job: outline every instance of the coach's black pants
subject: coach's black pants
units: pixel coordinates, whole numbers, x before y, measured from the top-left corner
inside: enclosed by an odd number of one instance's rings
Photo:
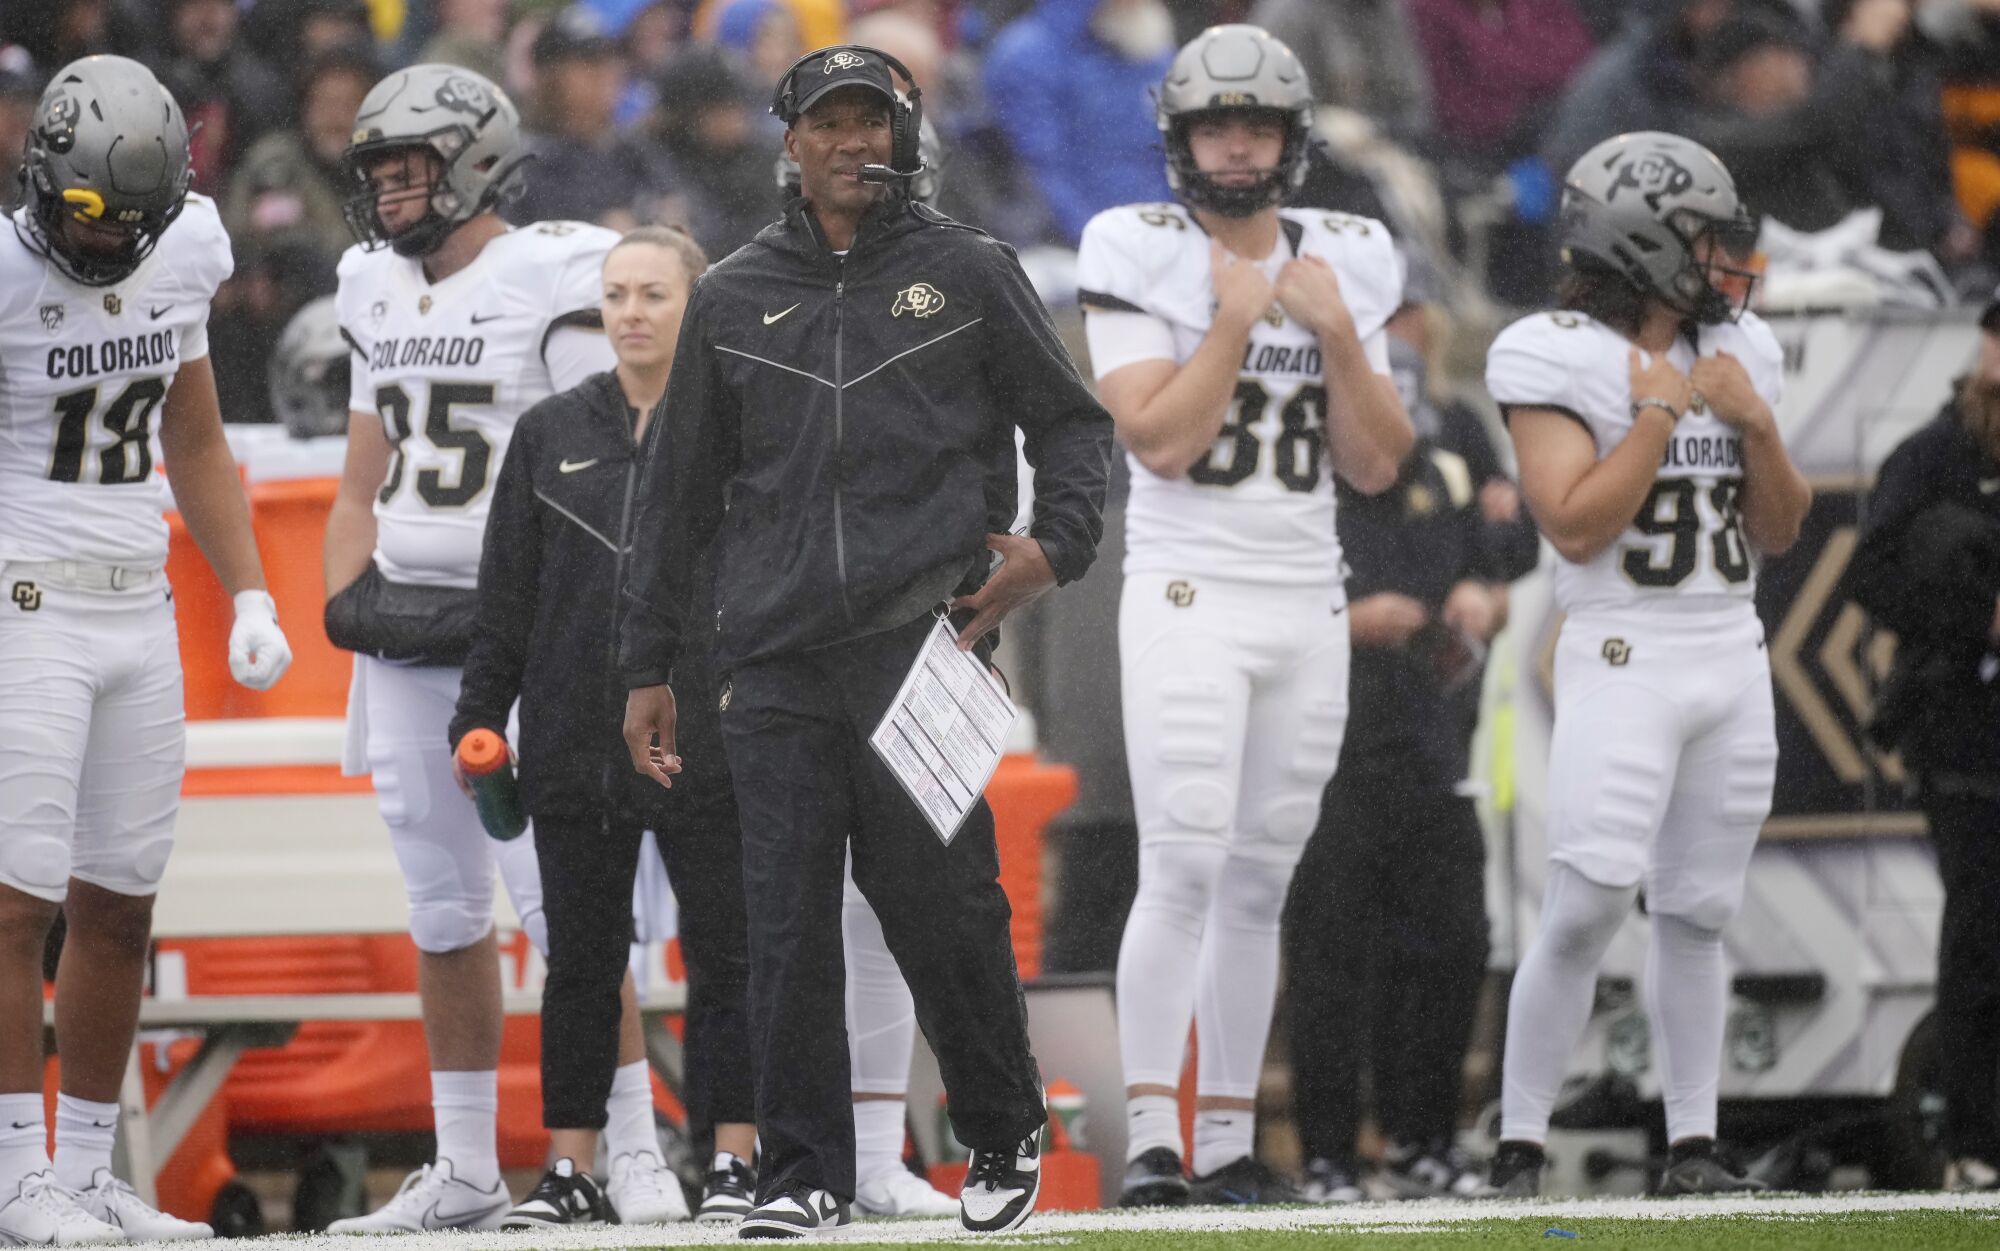
[[[1927,783],[1923,803],[1945,893],[1935,1002],[1940,1083],[1946,1104],[1945,1146],[1953,1156],[1973,1156],[2000,1164],[2000,1013],[2000,797],[1970,793],[1952,793]]]
[[[1009,1149],[1044,1122],[1044,1109],[1009,932],[1010,906],[999,885],[993,815],[982,800],[946,847],[866,742],[906,674],[932,621],[927,618],[867,639],[744,665],[732,675],[722,725],[742,819],[745,887],[749,907],[752,1044],[759,1072],[757,1121],[763,1153],[762,1198],[798,1185],[853,1196],[854,1134],[844,1011],[844,971],[841,925],[844,861],[851,846],[855,883],[870,902],[914,997],[917,1020],[940,1063],[956,1137],[973,1148]]]
[[[1429,1144],[1454,1134],[1461,1071],[1489,946],[1483,879],[1484,844],[1473,805],[1408,757],[1386,760],[1348,754],[1324,794],[1320,818],[1292,882],[1284,926],[1295,1113],[1306,1156],[1352,1165],[1362,1114],[1362,1073],[1370,1073],[1376,1124],[1392,1141]]]
[[[535,830],[550,948],[541,1024],[544,1127],[601,1129],[606,1123],[606,1102],[616,1064],[620,986],[633,936],[632,894],[644,829],[654,829],[676,899],[681,949],[687,974],[685,1103],[691,1135],[699,1141],[718,1123],[746,1123],[754,1120],[756,1083],[749,1043],[747,934],[738,815],[713,716],[714,698],[705,690],[692,690],[680,724],[679,746],[689,766],[670,792],[642,779],[643,798],[633,803],[628,760],[612,760],[611,793],[625,798],[600,813],[536,815]]]

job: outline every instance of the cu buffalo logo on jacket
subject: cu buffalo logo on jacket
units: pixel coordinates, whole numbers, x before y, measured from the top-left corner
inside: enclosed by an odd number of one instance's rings
[[[919,319],[928,317],[942,309],[945,304],[945,297],[935,288],[924,282],[918,282],[897,293],[891,312],[898,317],[907,311],[913,313]]]

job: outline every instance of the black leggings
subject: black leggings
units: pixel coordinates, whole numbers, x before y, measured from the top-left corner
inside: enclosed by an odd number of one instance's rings
[[[682,951],[688,978],[685,1099],[691,1135],[700,1141],[719,1123],[747,1123],[755,1120],[755,1087],[747,1018],[748,965],[740,832],[736,804],[717,746],[700,754],[718,765],[713,771],[684,774],[643,817],[624,812],[535,815],[535,835],[550,945],[541,1027],[544,1125],[551,1129],[602,1129],[617,1056],[620,986],[633,937],[631,898],[644,828],[654,828],[676,898]]]

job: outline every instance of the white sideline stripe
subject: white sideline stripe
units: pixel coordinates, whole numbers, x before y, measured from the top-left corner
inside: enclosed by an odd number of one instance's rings
[[[1807,1219],[1843,1213],[1944,1211],[1988,1213],[2000,1219],[2000,1194],[1971,1195],[1863,1193],[1850,1195],[1656,1200],[1628,1198],[1522,1202],[1476,1202],[1435,1200],[1319,1208],[1201,1209],[1035,1213],[1024,1227],[998,1245],[1017,1246],[1061,1242],[1065,1235],[1106,1231],[1202,1233],[1337,1230],[1346,1232],[1437,1231],[1493,1219],[1670,1221],[1716,1216]],[[279,1235],[235,1244],[245,1248],[266,1245],[288,1251],[550,1251],[695,1245],[741,1245],[733,1227],[713,1228],[684,1223],[476,1233],[457,1232],[367,1236]],[[858,1221],[853,1235],[857,1240],[896,1244],[991,1243],[992,1236],[967,1232],[953,1219]]]
[[[189,768],[217,768],[339,764],[345,729],[343,718],[251,718],[190,721],[187,725],[187,764]]]

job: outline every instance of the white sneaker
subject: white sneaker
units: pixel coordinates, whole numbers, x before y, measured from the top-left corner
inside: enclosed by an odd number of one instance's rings
[[[622,1224],[662,1224],[689,1220],[690,1210],[678,1176],[654,1153],[641,1151],[621,1154],[612,1161],[606,1193]]]
[[[0,1244],[76,1246],[113,1244],[125,1241],[124,1231],[96,1217],[79,1204],[77,1194],[59,1185],[51,1169],[44,1169],[21,1179],[14,1193],[0,1204]]]
[[[1983,1159],[1968,1156],[1953,1160],[1948,1164],[1945,1175],[1945,1190],[1957,1192],[1980,1192],[2000,1189],[2000,1171]]]
[[[949,1217],[959,1215],[959,1202],[937,1190],[899,1163],[892,1168],[857,1184],[854,1202],[856,1210],[867,1215],[886,1217]]]
[[[442,1159],[407,1176],[393,1199],[372,1214],[331,1222],[326,1231],[332,1234],[384,1234],[456,1229],[485,1230],[498,1229],[513,1205],[503,1180],[496,1180],[490,1189],[481,1189],[454,1177],[450,1161]]]
[[[77,1194],[79,1205],[92,1216],[122,1230],[126,1240],[134,1242],[163,1242],[212,1239],[215,1231],[207,1223],[186,1221],[156,1209],[145,1203],[130,1185],[104,1168],[99,1168],[93,1176],[93,1185]]]

